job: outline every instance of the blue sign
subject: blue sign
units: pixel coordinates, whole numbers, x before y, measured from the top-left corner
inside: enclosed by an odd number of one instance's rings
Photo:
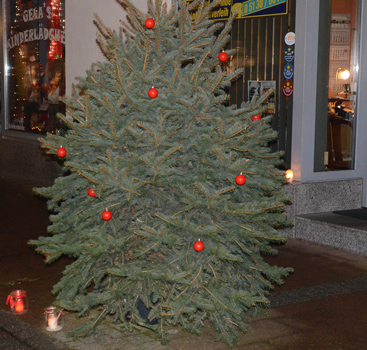
[[[294,70],[292,64],[288,63],[287,63],[284,68],[283,71],[284,77],[288,80],[292,78],[294,74]]]
[[[239,3],[241,3],[242,7],[241,11],[237,17],[241,18],[251,16],[266,16],[287,13],[287,0],[248,0],[242,1],[240,0]],[[232,12],[238,3],[234,0],[232,7]]]
[[[294,57],[294,48],[290,46],[286,47],[286,48],[284,52],[284,55],[285,61],[289,63],[293,61]]]

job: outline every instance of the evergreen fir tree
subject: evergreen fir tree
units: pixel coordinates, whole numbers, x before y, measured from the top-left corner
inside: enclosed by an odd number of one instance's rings
[[[50,254],[46,261],[51,263],[63,255],[76,259],[66,269],[62,278],[52,291],[57,294],[56,305],[84,316],[94,309],[100,311],[95,319],[73,333],[79,335],[89,334],[103,318],[109,315],[128,329],[141,325],[154,329],[163,341],[167,340],[166,326],[179,325],[189,332],[197,333],[206,319],[217,332],[220,340],[232,346],[238,339],[238,330],[246,331],[245,318],[268,307],[267,293],[275,284],[280,284],[291,269],[268,266],[261,254],[276,254],[270,244],[285,240],[276,229],[285,224],[284,204],[286,197],[282,190],[285,175],[276,168],[280,161],[280,153],[271,153],[266,144],[277,136],[269,125],[270,117],[252,121],[252,115],[264,113],[263,98],[242,104],[241,108],[226,105],[228,96],[224,89],[242,73],[241,69],[229,74],[222,66],[217,56],[228,42],[232,19],[224,25],[208,21],[208,12],[218,1],[208,6],[201,0],[189,5],[180,0],[178,12],[173,8],[166,14],[160,0],[148,0],[148,15],[142,13],[126,0],[121,0],[129,16],[129,22],[118,33],[109,29],[99,20],[100,44],[107,61],[94,64],[75,88],[73,96],[63,100],[72,119],[60,116],[69,129],[65,136],[49,135],[42,143],[49,153],[56,154],[61,145],[67,150],[64,160],[66,175],[55,180],[53,187],[38,189],[39,193],[48,198],[48,207],[53,213],[50,217],[49,236],[31,242],[41,254]],[[141,301],[150,310],[149,320],[157,320],[156,326],[139,315],[137,307]],[[235,178],[241,173],[246,177],[245,185],[236,185]],[[149,30],[145,25],[146,18],[154,18],[155,26]],[[199,240],[204,244],[204,250],[196,251],[192,245]],[[159,92],[156,98],[148,97],[148,91],[153,87]],[[112,219],[100,217],[106,209],[112,214]],[[197,15],[193,21],[188,12],[196,7]],[[95,197],[88,195],[88,189],[94,189]]]

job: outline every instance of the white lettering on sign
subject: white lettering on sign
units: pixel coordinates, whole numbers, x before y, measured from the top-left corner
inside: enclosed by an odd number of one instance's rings
[[[47,19],[51,19],[52,13],[52,7],[48,6],[44,8],[42,7],[37,7],[26,10],[23,11],[23,20],[26,24],[26,22],[31,22],[31,21],[43,19],[46,15]]]
[[[48,40],[60,42],[65,45],[65,32],[59,29],[38,27],[40,28],[37,28],[26,30],[13,35],[7,41],[7,50],[9,51],[14,47],[20,45],[25,42],[30,42],[40,40]],[[23,11],[23,20],[25,23],[45,18],[50,19],[52,18],[52,6],[45,6],[36,7],[29,9]]]
[[[60,42],[65,45],[65,32],[61,30],[57,29],[49,28],[51,29],[45,28],[40,27],[38,28],[30,29],[16,34],[11,37],[7,40],[7,50],[9,51],[14,47],[20,45],[25,42],[29,42],[39,40],[48,40]]]

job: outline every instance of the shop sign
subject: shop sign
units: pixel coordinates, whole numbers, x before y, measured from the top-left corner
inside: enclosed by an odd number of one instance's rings
[[[289,63],[293,61],[294,59],[294,48],[290,46],[287,46],[284,52],[284,55],[285,61]]]
[[[293,64],[287,63],[284,68],[283,70],[284,78],[288,80],[292,78],[294,74],[294,69],[292,65]]]
[[[287,14],[287,0],[257,0],[239,1],[233,0],[232,11],[240,10],[236,18],[252,17],[265,16],[271,16],[283,14]]]
[[[61,42],[61,44],[65,44],[65,32],[61,28],[43,27],[41,24],[38,28],[38,26],[22,30],[9,36],[7,40],[7,49],[8,51],[17,46],[30,42],[42,40],[56,42]],[[28,9],[26,9],[20,14],[22,18],[24,24],[26,25],[32,22],[37,21],[36,23],[41,23],[40,21],[44,19],[48,23],[52,23],[53,19],[52,14],[52,6],[46,6],[46,2],[43,6],[38,6]]]
[[[244,1],[238,0],[221,0],[218,6],[215,7],[209,14],[209,19],[217,21],[218,20],[226,20],[230,18],[231,14],[237,11],[236,19],[243,18],[254,17],[279,15],[288,13],[288,0],[248,0]],[[194,21],[195,17],[196,19],[197,11],[192,11],[191,16]],[[193,2],[193,0],[187,0],[186,3],[189,4]],[[214,0],[206,0],[207,5]]]
[[[293,84],[290,80],[286,80],[284,83],[283,88],[283,92],[286,97],[290,97],[293,93]]]

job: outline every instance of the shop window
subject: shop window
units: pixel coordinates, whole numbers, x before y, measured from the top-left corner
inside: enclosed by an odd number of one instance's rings
[[[35,133],[58,132],[62,126],[56,117],[57,112],[64,113],[65,107],[58,99],[64,94],[65,80],[65,11],[64,0],[12,0],[3,2],[3,7],[5,22],[5,53],[4,57],[5,71],[5,105],[6,129],[17,130],[22,132]]]
[[[351,0],[347,2],[343,0],[333,0],[321,2],[320,15],[320,34],[318,68],[318,79],[316,109],[316,130],[314,171],[324,171],[354,169],[355,155],[355,141],[357,117],[356,102],[358,86],[359,14],[360,0]]]

